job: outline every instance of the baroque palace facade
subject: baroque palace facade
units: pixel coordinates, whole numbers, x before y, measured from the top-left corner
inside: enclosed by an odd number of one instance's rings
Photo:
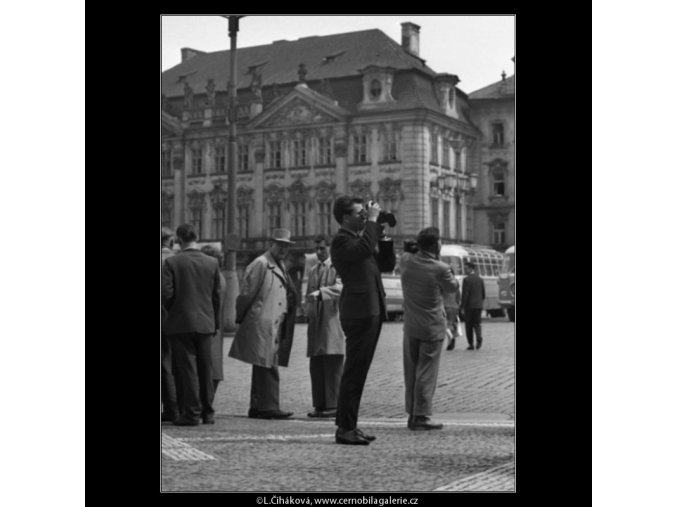
[[[375,200],[396,215],[398,224],[388,230],[399,250],[404,239],[413,238],[423,226],[439,226],[445,243],[479,241],[474,232],[475,184],[483,158],[482,131],[473,125],[470,98],[457,87],[457,75],[433,72],[418,54],[420,27],[412,23],[402,23],[402,40],[400,45],[378,29],[288,41],[276,41],[268,45],[237,49],[237,202],[236,231],[242,239],[238,265],[240,269],[267,247],[271,229],[281,227],[291,229],[297,256],[312,248],[315,233],[334,234],[338,227],[331,213],[335,196],[347,194]],[[202,242],[221,242],[226,235],[228,141],[229,116],[228,109],[229,51],[206,53],[184,47],[180,64],[162,73],[162,147],[161,210],[162,224],[174,228],[184,221],[196,225]]]

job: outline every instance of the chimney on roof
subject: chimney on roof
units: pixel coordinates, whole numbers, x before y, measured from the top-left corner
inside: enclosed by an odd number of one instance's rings
[[[199,54],[204,54],[204,52],[190,48],[185,47],[187,48],[181,48],[181,62],[183,62]]]
[[[502,79],[502,81],[505,81],[506,77],[506,73],[505,70],[503,70],[501,75]]]
[[[420,26],[410,22],[401,23],[402,29],[402,42],[401,44],[404,49],[415,56],[419,57],[419,46],[420,38],[419,34],[420,30]]]

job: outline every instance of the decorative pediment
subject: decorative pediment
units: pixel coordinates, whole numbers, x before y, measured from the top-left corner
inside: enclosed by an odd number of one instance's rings
[[[366,202],[373,199],[371,188],[371,181],[357,179],[349,184],[350,191],[353,196],[362,198]]]
[[[301,126],[325,123],[332,123],[344,121],[349,112],[343,108],[335,104],[332,99],[309,88],[304,84],[299,84],[289,94],[271,103],[262,113],[252,120],[248,126],[249,130],[283,126]]]

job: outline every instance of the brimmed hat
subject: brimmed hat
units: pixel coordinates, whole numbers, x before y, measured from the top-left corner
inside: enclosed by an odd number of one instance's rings
[[[287,229],[282,228],[278,228],[273,230],[271,240],[274,241],[288,244],[292,245],[296,243],[290,240],[291,236],[291,232]]]

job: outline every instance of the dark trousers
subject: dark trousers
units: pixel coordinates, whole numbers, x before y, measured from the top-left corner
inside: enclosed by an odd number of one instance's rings
[[[380,315],[361,319],[341,319],[341,325],[346,337],[346,359],[340,384],[337,410],[336,425],[343,430],[351,430],[357,427],[359,407],[364,386],[377,344],[382,324]]]
[[[162,410],[164,415],[173,418],[178,417],[177,402],[177,396],[172,364],[172,355],[171,348],[168,337],[162,332],[161,339],[161,392]]]
[[[323,355],[310,357],[310,368],[311,386],[313,405],[316,410],[321,411],[331,410],[336,408],[341,377],[343,370],[344,355]]]
[[[214,414],[212,405],[213,395],[213,386],[211,368],[211,334],[186,333],[171,335],[170,340],[176,368],[174,374],[180,395],[177,400],[180,413],[183,418],[194,420]]]
[[[278,367],[274,366],[267,368],[253,365],[250,398],[250,408],[257,409],[259,412],[279,410],[279,374]]]
[[[474,343],[473,332],[477,333],[477,342],[480,343],[482,342],[481,326],[481,315],[482,309],[469,309],[465,311],[465,321],[466,335],[468,343],[471,347]]]

